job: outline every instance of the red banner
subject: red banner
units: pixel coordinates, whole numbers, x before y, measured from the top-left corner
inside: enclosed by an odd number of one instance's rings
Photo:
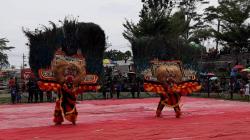
[[[22,69],[21,72],[21,79],[24,80],[29,80],[29,78],[35,78],[34,74],[30,68],[24,68],[26,69]]]

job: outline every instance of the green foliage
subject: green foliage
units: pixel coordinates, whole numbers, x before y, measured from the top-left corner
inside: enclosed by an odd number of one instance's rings
[[[130,57],[132,56],[130,51],[127,51],[123,53],[123,52],[116,50],[112,50],[104,52],[104,59],[110,59],[114,61],[122,60],[126,60]]]
[[[15,47],[7,46],[7,44],[9,41],[8,40],[4,38],[0,38],[0,68],[1,70],[4,66],[5,67],[9,65],[8,58],[7,54],[5,52],[6,50],[10,50],[14,48]]]
[[[186,33],[183,37],[187,40],[191,37],[193,37],[193,32],[199,29],[204,28],[205,25],[204,22],[201,17],[202,17],[202,14],[197,13],[196,8],[202,5],[210,2],[207,0],[181,0],[181,1],[178,6],[185,15],[184,20],[185,18],[186,30],[185,34]]]
[[[143,4],[143,7],[139,15],[140,19],[138,23],[136,24],[131,21],[126,20],[124,24],[122,25],[125,27],[125,31],[123,33],[124,38],[126,39],[132,43],[134,40],[143,36],[153,36],[164,33],[167,27],[168,17],[169,17],[173,7],[174,7],[174,2],[170,0],[142,0]]]
[[[127,57],[131,57],[132,55],[131,51],[126,51],[125,54]]]
[[[209,28],[205,28],[203,29],[199,29],[194,31],[192,35],[189,39],[189,41],[194,41],[196,43],[201,44],[201,42],[206,40],[212,36],[212,32],[213,30]]]
[[[205,16],[206,14],[205,20],[206,20],[212,23],[217,20],[221,21],[221,26],[220,24],[221,29],[220,31],[213,29],[211,29],[212,34],[210,35],[220,41],[221,44],[225,46],[229,46],[232,51],[233,49],[235,53],[238,53],[244,49],[248,48],[249,51],[250,49],[248,45],[248,41],[250,38],[250,25],[248,19],[249,21],[250,11],[250,5],[248,1],[249,0],[234,0],[228,1],[224,0],[220,2],[219,1],[219,6],[217,7],[212,6],[207,8],[205,11]]]
[[[154,59],[167,60],[172,60],[176,58],[177,58],[176,47],[171,46],[164,36],[157,36],[155,37],[142,37],[135,40],[132,45],[133,56],[134,62],[138,71],[142,71],[143,70],[149,66],[149,61]]]
[[[194,3],[204,0],[197,0],[184,3],[178,5],[177,1],[163,0],[142,0],[143,7],[139,15],[140,19],[137,24],[130,21],[126,20],[124,24],[125,30],[123,33],[124,38],[130,42],[132,47],[133,57],[137,70],[140,71],[148,67],[150,60],[157,58],[163,60],[180,59],[187,63],[197,62],[197,57],[201,49],[193,48],[188,45],[189,41],[186,35],[191,33],[191,29],[190,24],[191,19],[198,20],[197,15],[194,11],[195,6],[191,7]],[[180,9],[173,13],[173,8],[177,7]],[[198,23],[193,26],[193,28],[198,27]],[[185,18],[188,16],[188,19]],[[191,8],[187,9],[184,8]]]

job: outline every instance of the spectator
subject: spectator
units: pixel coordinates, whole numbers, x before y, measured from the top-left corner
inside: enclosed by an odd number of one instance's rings
[[[34,90],[33,88],[34,91],[35,103],[38,103],[39,93],[38,87],[39,88],[36,81],[33,81],[33,84],[34,88],[33,86]]]
[[[56,102],[57,97],[57,93],[56,93],[52,91],[52,102]]]
[[[113,97],[114,92],[115,94],[115,84],[112,78],[108,81],[110,81],[110,97],[112,100]]]
[[[46,94],[47,100],[48,102],[52,102],[52,92],[51,91],[47,91]]]
[[[23,80],[21,87],[21,89],[22,93],[26,92],[26,84]]]
[[[12,104],[15,104],[16,102],[16,98],[17,94],[16,89],[16,82],[14,77],[10,79],[8,83],[8,86],[10,90],[11,96],[11,100]]]
[[[8,83],[8,87],[10,88],[14,86],[15,84],[15,80],[13,76],[12,79],[11,77]]]
[[[104,73],[105,71],[104,79],[102,83],[102,88],[103,98],[106,99],[107,99],[107,93],[109,90],[110,94],[110,97],[113,98],[113,93],[115,89],[115,87],[113,81],[112,72],[112,68],[110,68],[106,67]]]
[[[137,90],[136,78],[136,74],[134,72],[130,72],[129,74],[128,72],[128,80],[130,84],[130,91],[132,95],[132,98],[135,98],[135,93]]]
[[[107,88],[107,87],[105,83],[103,83],[102,88],[103,99],[107,99],[107,94],[106,96]]]
[[[242,86],[240,85],[242,85],[240,79],[236,79],[235,85],[234,92],[239,93],[240,93],[240,90]]]
[[[12,104],[15,104],[16,102],[16,98],[17,94],[14,87],[13,86],[10,90],[11,94],[11,98]]]
[[[15,87],[16,97],[17,103],[21,103],[21,94],[19,84],[17,81],[17,78],[15,78]]]
[[[39,98],[39,102],[41,102],[42,104],[43,100],[43,91],[41,91],[39,87],[37,82],[35,82],[35,94],[36,92],[35,96],[36,95],[36,93]],[[38,101],[38,97],[36,101],[37,103]]]
[[[37,90],[40,100],[41,104],[43,101],[43,90],[42,92],[38,86],[37,84]]]
[[[28,98],[28,102],[31,103],[33,102],[33,98],[35,91],[35,85],[33,84],[35,84],[33,79],[30,78],[27,84],[28,90],[28,95],[29,93]]]
[[[217,93],[221,92],[220,91],[220,85],[218,80],[216,79],[214,83],[214,91]]]
[[[119,99],[121,90],[122,90],[122,81],[121,83],[122,79],[122,76],[120,75],[118,75],[114,77],[115,86],[115,90],[117,95],[117,99]]]
[[[224,77],[222,77],[220,82],[220,86],[223,92],[224,91],[226,90],[226,78]]]
[[[137,98],[140,98],[140,94],[141,90],[143,87],[143,82],[142,78],[138,76],[136,79],[136,86],[137,94]]]
[[[245,86],[244,85],[244,89],[245,97],[246,95],[249,102],[250,90],[250,85],[248,80],[247,79]]]

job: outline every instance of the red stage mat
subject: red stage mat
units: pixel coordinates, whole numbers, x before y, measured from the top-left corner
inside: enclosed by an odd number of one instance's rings
[[[67,139],[102,140],[186,140],[191,140],[195,139],[199,140],[212,139],[240,139],[250,139],[250,104],[246,102],[227,101],[221,100],[208,99],[184,97],[182,101],[183,103],[182,109],[183,115],[178,120],[175,116],[173,109],[167,107],[163,112],[163,118],[154,118],[159,98],[143,99],[106,100],[84,101],[76,105],[79,113],[76,127],[75,126],[66,121],[60,126],[53,126],[52,119],[54,104],[52,103],[34,104],[10,105],[4,105],[0,106],[0,139],[3,140],[15,139],[19,140],[23,139],[27,140],[32,139]]]

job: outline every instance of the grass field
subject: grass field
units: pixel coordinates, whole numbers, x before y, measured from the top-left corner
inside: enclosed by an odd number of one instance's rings
[[[102,93],[98,92],[87,92],[89,93],[79,94],[78,99],[79,101],[84,100],[99,100],[103,99],[103,97]],[[8,104],[12,101],[11,100],[10,94],[0,94],[0,104]],[[150,93],[142,92],[140,94],[140,98],[144,98],[157,97],[158,95]],[[120,99],[127,99],[132,98],[132,96],[130,92],[123,92],[121,93],[120,94]],[[28,101],[28,93],[23,93],[22,96],[22,103],[27,103]],[[48,102],[47,97],[46,99],[46,94],[43,95],[43,100],[44,102]],[[110,93],[107,93],[106,97],[108,98],[106,99],[110,99]],[[115,94],[113,94],[113,98],[116,99],[117,97],[117,95]],[[137,98],[137,93],[135,93],[135,97]]]
[[[233,100],[246,101],[246,102],[250,101],[248,96],[238,94],[234,93],[233,95],[233,99],[231,99],[231,97],[230,93],[226,93],[210,93],[210,98],[223,99],[229,100]],[[81,94],[78,96],[78,100],[98,100],[103,99],[103,97],[102,93],[98,92],[90,92],[88,93]],[[0,104],[9,104],[11,100],[10,94],[5,92],[6,93],[0,93]],[[140,94],[140,98],[145,98],[158,97],[158,95],[156,94],[144,92],[141,92]],[[130,92],[123,92],[121,93],[120,94],[120,99],[127,99],[132,98],[132,96]],[[188,96],[195,97],[208,98],[208,93],[195,93]],[[22,103],[27,103],[28,101],[28,93],[23,93],[22,96]],[[46,94],[45,93],[43,98],[44,102],[48,102],[46,98]],[[107,93],[107,98],[110,99],[110,93]],[[116,94],[113,94],[113,98],[115,99],[117,98]],[[137,94],[135,94],[135,97],[137,97]]]

